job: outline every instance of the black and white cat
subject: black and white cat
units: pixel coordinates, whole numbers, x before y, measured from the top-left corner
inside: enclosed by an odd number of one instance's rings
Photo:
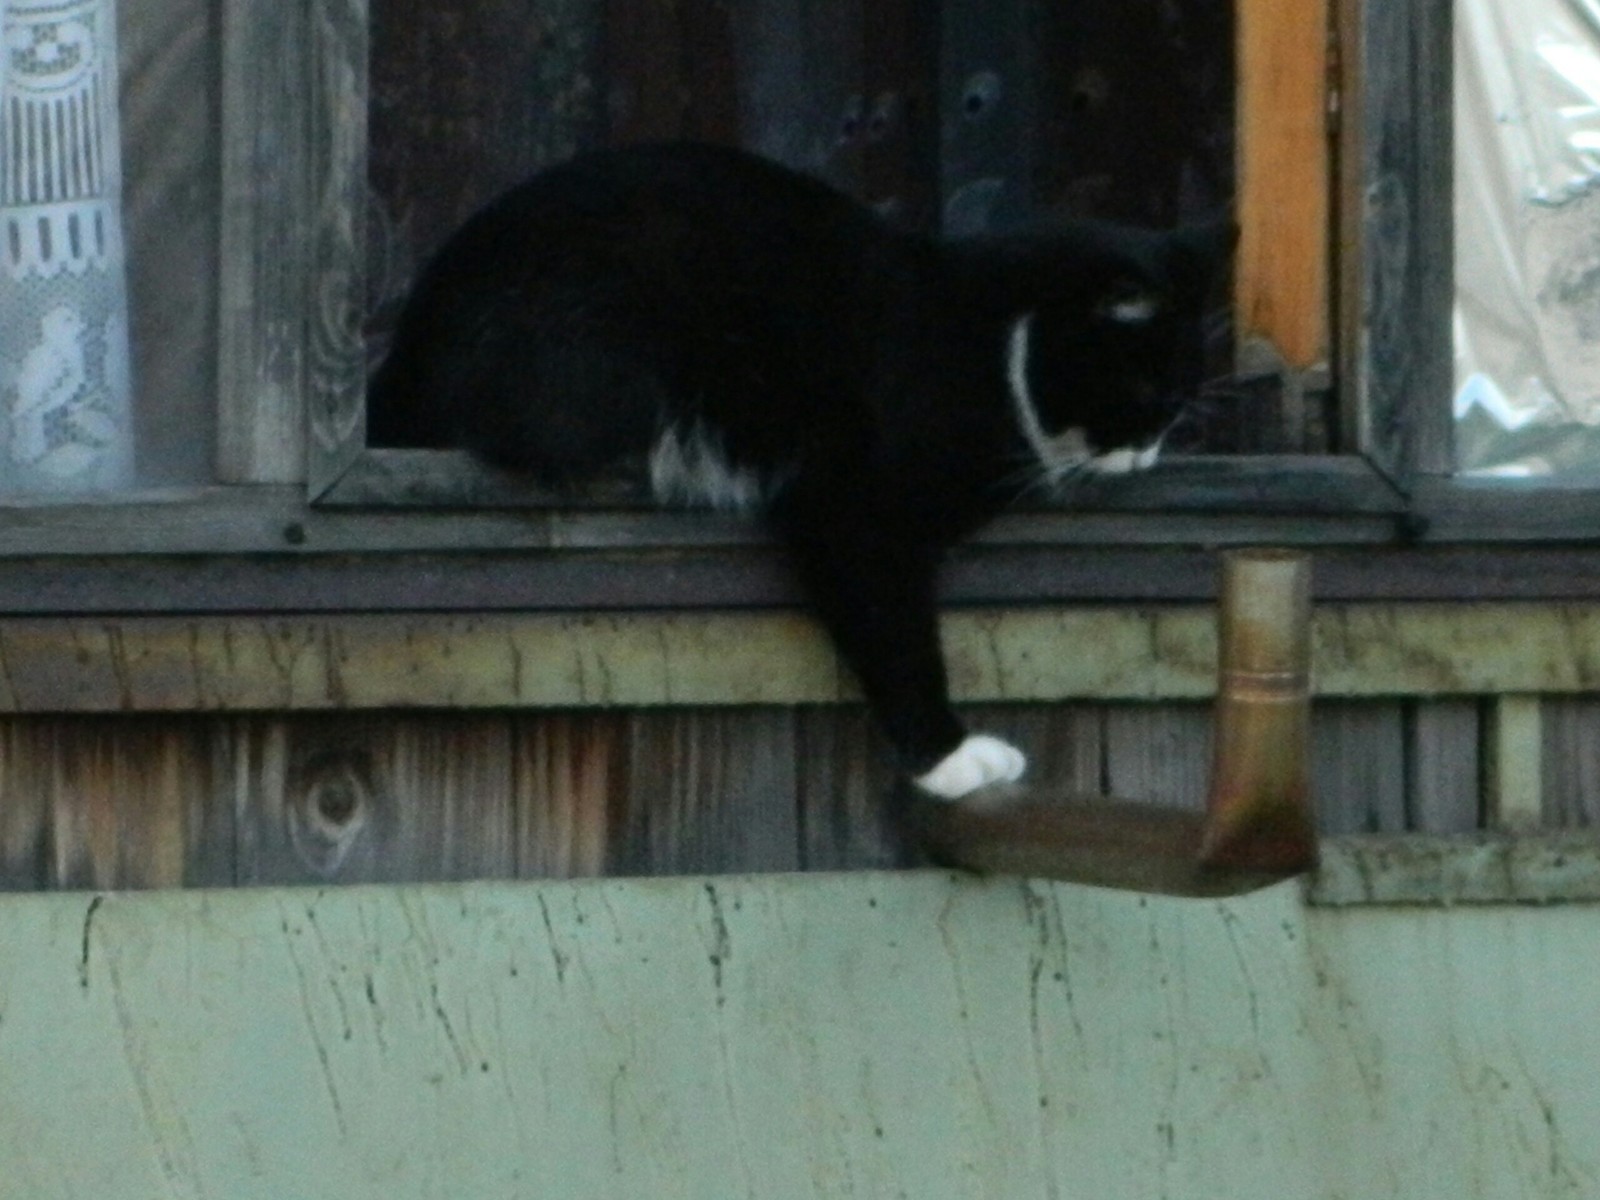
[[[1024,773],[1025,755],[1001,739],[967,733],[948,700],[936,605],[936,577],[943,552],[1019,494],[1083,471],[1124,472],[1145,467],[1203,371],[1202,306],[1232,247],[1231,225],[1162,233],[1096,223],[1072,224],[1046,237],[948,242],[892,231],[868,209],[819,182],[743,152],[703,145],[669,144],[591,153],[539,174],[481,210],[453,235],[419,277],[369,394],[369,442],[378,446],[457,445],[556,487],[577,484],[632,460],[643,464],[659,501],[759,510],[793,556],[813,606],[856,676],[901,765],[925,793],[949,799]]]

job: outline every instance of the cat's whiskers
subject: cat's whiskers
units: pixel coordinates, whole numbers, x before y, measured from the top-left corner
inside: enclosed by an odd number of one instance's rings
[[[1004,475],[999,482],[999,488],[1017,500],[1032,498],[1057,498],[1069,483],[1088,475],[1091,459],[1086,456],[1077,460],[1052,463],[1041,462],[1032,451],[1024,451],[1015,457],[1015,467]]]

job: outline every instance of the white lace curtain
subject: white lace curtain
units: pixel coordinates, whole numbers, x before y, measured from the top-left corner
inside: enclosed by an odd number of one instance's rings
[[[125,256],[120,211],[121,185],[115,0],[0,0],[0,278],[0,492],[37,493],[115,489],[132,483],[133,461]]]

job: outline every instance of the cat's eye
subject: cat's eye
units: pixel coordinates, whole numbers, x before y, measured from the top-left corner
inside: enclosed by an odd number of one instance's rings
[[[1097,309],[1097,314],[1103,318],[1123,325],[1139,325],[1146,324],[1155,318],[1161,309],[1160,297],[1147,290],[1130,288],[1104,300]]]

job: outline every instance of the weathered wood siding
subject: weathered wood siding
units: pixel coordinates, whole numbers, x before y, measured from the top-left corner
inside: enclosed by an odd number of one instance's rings
[[[143,1200],[154,1196],[282,1199],[683,1200],[826,1198],[1185,1200],[1585,1200],[1599,1193],[1600,910],[1591,905],[1308,910],[1293,883],[1227,903],[1148,898],[1081,887],[874,873],[849,876],[419,888],[304,889],[0,898],[0,1181],[7,1200]]]
[[[135,430],[139,482],[143,485],[211,482],[217,390],[216,343],[219,305],[220,127],[220,6],[211,0],[146,0],[118,5],[125,212],[133,374],[136,389]]]
[[[910,862],[884,804],[892,785],[882,746],[858,705],[606,710],[315,713],[294,715],[13,717],[0,720],[0,887],[12,889],[418,881],[510,877],[854,869]],[[1316,800],[1324,832],[1459,832],[1480,828],[1480,725],[1475,702],[1449,701],[1319,701],[1313,727]],[[1015,739],[1029,752],[1039,778],[1175,805],[1200,806],[1209,772],[1210,709],[1189,704],[980,705],[966,709],[974,725]],[[1600,805],[1591,753],[1552,754],[1551,826],[1587,825]],[[1573,725],[1565,709],[1548,736],[1571,740]]]

